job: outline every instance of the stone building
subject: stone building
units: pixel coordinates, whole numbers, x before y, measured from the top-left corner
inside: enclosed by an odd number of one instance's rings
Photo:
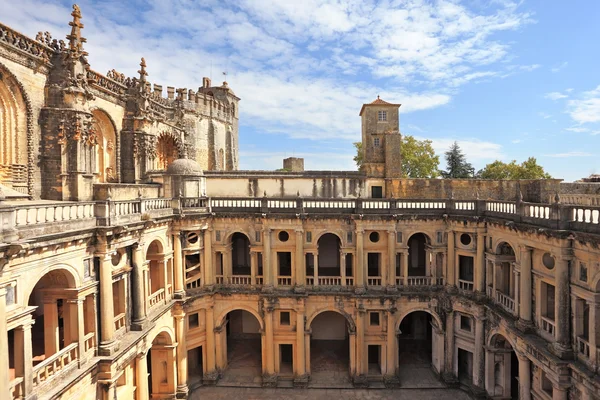
[[[150,86],[143,60],[137,78],[127,78],[113,70],[105,76],[91,70],[86,60],[80,10],[75,6],[66,43],[40,33],[35,41],[0,24],[0,127],[1,131],[0,268],[0,398],[19,399],[116,399],[183,398],[198,386],[228,383],[270,386],[404,387],[430,385],[456,385],[483,399],[598,399],[600,258],[598,194],[587,185],[563,184],[559,180],[513,181],[402,179],[395,144],[400,141],[398,106],[378,99],[361,110],[363,141],[368,167],[365,172],[298,171],[237,171],[237,133],[238,99],[226,84],[214,88],[206,78],[197,92],[168,88],[164,99],[159,85]]]

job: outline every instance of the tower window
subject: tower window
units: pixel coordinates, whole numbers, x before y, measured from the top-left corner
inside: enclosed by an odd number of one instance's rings
[[[379,147],[380,145],[380,138],[374,138],[374,145],[375,147]]]
[[[378,111],[378,121],[387,121],[387,111]]]

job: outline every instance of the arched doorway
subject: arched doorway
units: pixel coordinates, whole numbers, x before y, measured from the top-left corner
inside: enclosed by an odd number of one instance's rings
[[[341,242],[337,235],[331,233],[327,233],[318,238],[318,258],[317,269],[314,274],[320,278],[323,277],[317,284],[322,285],[341,285],[341,278],[340,255]]]
[[[486,367],[488,383],[486,386],[490,396],[516,400],[519,400],[519,361],[512,345],[502,334],[495,334],[490,341],[489,351],[486,358]]]
[[[172,265],[166,257],[163,244],[159,240],[155,240],[150,243],[147,250],[146,257],[148,264],[148,281],[147,286],[148,290],[147,313],[154,307],[158,305],[163,304],[170,298],[172,287]]]
[[[408,266],[408,276],[417,276],[422,277],[427,276],[430,272],[428,270],[429,262],[428,258],[429,254],[425,249],[429,242],[427,236],[422,233],[415,233],[408,240],[409,253]]]
[[[148,388],[150,397],[162,398],[161,396],[169,395],[174,397],[176,393],[175,364],[175,349],[171,336],[166,332],[161,332],[154,340],[146,358],[148,373]]]
[[[408,314],[400,321],[398,339],[398,377],[403,387],[437,387],[441,385],[436,375],[440,373],[443,360],[443,333],[439,330],[437,321],[427,311],[415,311]]]
[[[261,323],[255,315],[247,310],[231,310],[226,316],[221,326],[222,327],[220,337],[222,353],[219,358],[218,363],[218,368],[222,371],[222,376],[219,383],[225,385],[234,384],[256,386],[261,386],[262,382],[263,369],[262,350]]]
[[[27,130],[27,107],[19,83],[10,72],[0,67],[0,179],[0,183],[27,195],[28,192],[28,157]]]
[[[75,277],[67,269],[59,268],[48,272],[39,280],[31,292],[28,301],[28,305],[35,308],[32,314],[34,323],[31,329],[31,339],[32,359],[23,360],[23,353],[18,357],[25,362],[31,362],[34,370],[34,387],[52,376],[60,374],[68,365],[88,356],[88,340],[94,341],[95,337],[94,304],[93,294],[83,297],[78,296]],[[25,335],[21,334],[13,338],[16,342],[12,344],[15,352],[22,352],[25,347],[30,345],[24,343]],[[44,369],[36,376],[36,366],[43,363],[52,367]],[[23,369],[23,363],[20,364],[19,370]],[[16,376],[20,376],[20,371],[16,371]],[[90,348],[93,356],[94,348]]]
[[[114,126],[112,122],[106,113],[100,110],[95,110],[92,112],[93,118],[93,128],[96,133],[97,141],[96,168],[98,175],[99,182],[117,182],[117,161],[116,134]]]
[[[350,334],[351,328],[346,317],[338,312],[330,311],[324,311],[316,316],[310,323],[310,363],[308,368],[310,375],[311,386],[324,387],[333,385],[340,386],[351,386],[350,355]]]
[[[236,232],[231,236],[232,254],[231,253],[232,261],[232,276],[240,276],[249,277],[251,274],[250,267],[251,269],[250,254],[250,242],[247,236],[242,233]]]
[[[497,245],[495,255],[488,255],[486,267],[487,279],[490,294],[494,301],[499,304],[510,313],[516,313],[516,307],[515,303],[517,286],[517,282],[514,265],[516,259],[514,250],[511,245],[506,242],[501,242]]]
[[[172,134],[163,133],[159,135],[157,142],[157,164],[156,168],[160,170],[166,170],[167,168],[172,162],[180,157],[176,140]]]

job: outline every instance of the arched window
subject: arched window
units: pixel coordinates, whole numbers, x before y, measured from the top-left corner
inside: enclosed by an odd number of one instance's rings
[[[157,169],[163,170],[167,168],[171,163],[179,157],[178,150],[173,136],[168,134],[161,134],[158,139],[157,146],[157,163],[158,161]]]
[[[100,110],[96,110],[92,112],[93,116],[93,128],[96,134],[97,143],[96,167],[98,174],[98,178],[100,182],[117,182],[117,170],[116,161],[117,157],[116,140],[116,132],[111,120],[106,113]]]

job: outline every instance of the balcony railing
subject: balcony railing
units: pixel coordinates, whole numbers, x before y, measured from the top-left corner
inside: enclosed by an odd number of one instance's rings
[[[264,276],[256,276],[256,285],[263,285],[264,280],[263,277]]]
[[[24,388],[23,377],[16,377],[16,378],[12,380],[9,384],[9,392],[11,396],[12,399],[20,399],[24,397]]]
[[[370,286],[381,286],[382,280],[383,279],[379,276],[375,277],[376,276],[372,276],[367,278],[367,285]]]
[[[21,206],[16,210],[14,223],[16,228],[33,225],[60,222],[71,222],[77,220],[81,220],[94,218],[94,202],[79,202],[77,203],[55,203],[51,205],[46,204],[42,204],[27,206]]]
[[[196,274],[190,278],[186,279],[186,289],[196,289],[200,287],[202,283],[202,278],[201,274]]]
[[[120,329],[125,327],[126,323],[126,315],[125,313],[121,313],[117,315],[114,318],[115,331],[117,331]]]
[[[496,290],[496,299],[495,297],[496,302],[502,306],[505,310],[511,313],[515,313],[515,303],[513,299],[498,290]]]
[[[319,276],[318,279],[318,285],[321,286],[341,286],[342,282],[341,277],[337,276],[329,276],[325,277],[323,276]]]
[[[354,277],[348,277],[348,276],[344,279],[346,279],[346,286],[353,286],[354,284]]]
[[[541,319],[542,330],[548,333],[553,336],[555,335],[555,321],[554,321],[550,319],[542,316]]]
[[[277,281],[279,286],[291,286],[292,284],[292,277],[287,277],[283,276],[285,277],[278,277],[278,279]]]
[[[232,285],[251,285],[251,276],[249,275],[233,275],[228,278],[228,283]]]
[[[96,346],[96,341],[95,332],[90,332],[84,336],[84,352],[86,353],[92,351],[94,351]]]
[[[474,287],[474,283],[472,281],[462,280],[460,279],[458,280],[459,284],[459,289],[467,291],[473,291]]]
[[[163,287],[152,294],[149,299],[149,304],[150,308],[151,308],[161,303],[165,303],[165,291]]]
[[[72,343],[57,353],[51,356],[39,364],[33,367],[33,386],[35,387],[50,380],[51,378],[56,376],[68,366],[78,359],[78,343]]]
[[[314,286],[315,278],[311,276],[307,276],[306,279],[306,285],[310,286]]]
[[[221,275],[217,275],[215,278],[216,285],[217,284],[222,285],[224,282],[224,277]]]
[[[577,352],[588,358],[590,357],[590,347],[589,342],[582,337],[578,336],[576,339],[576,344]]]
[[[407,286],[424,286],[443,285],[443,278],[438,277],[418,276],[411,276],[407,277]]]

